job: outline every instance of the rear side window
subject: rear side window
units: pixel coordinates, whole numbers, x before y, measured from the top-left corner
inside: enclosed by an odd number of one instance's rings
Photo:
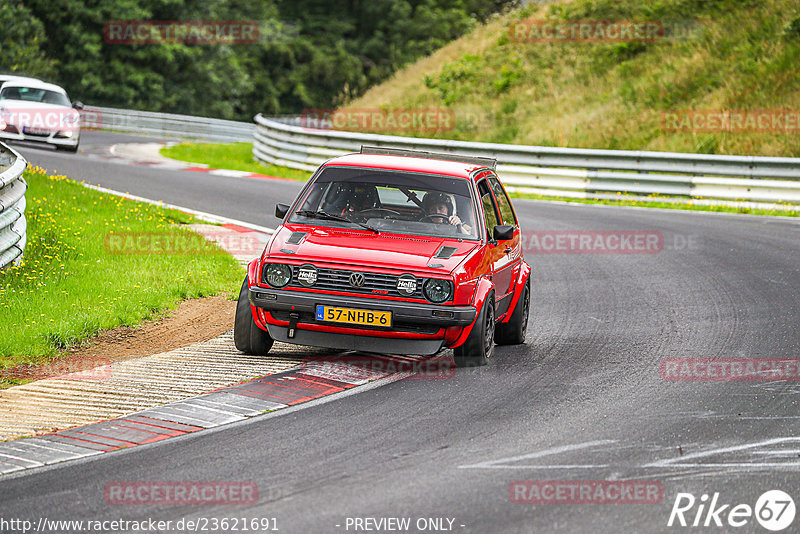
[[[487,234],[487,239],[491,240],[492,238],[494,228],[498,223],[498,219],[497,210],[486,180],[481,180],[478,184],[478,190],[483,208]]]
[[[503,220],[503,224],[517,226],[517,222],[509,199],[498,179],[493,176],[489,176],[488,179],[494,192],[494,195],[497,201],[498,207]]]

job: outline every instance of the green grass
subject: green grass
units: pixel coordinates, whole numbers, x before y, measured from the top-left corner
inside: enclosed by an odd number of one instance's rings
[[[160,152],[163,156],[186,162],[205,164],[212,168],[245,171],[301,181],[307,181],[310,176],[309,172],[278,166],[261,164],[253,159],[252,150],[252,143],[242,143],[227,144],[191,143],[182,143],[174,146],[162,148]]]
[[[244,271],[232,257],[179,224],[193,222],[192,217],[180,212],[95,191],[63,176],[50,176],[41,168],[29,168],[24,175],[29,185],[27,196],[28,241],[23,262],[0,273],[0,368],[6,369],[25,364],[41,364],[58,357],[64,349],[92,338],[102,330],[124,325],[133,326],[175,307],[181,300],[238,291]],[[127,254],[110,250],[111,236],[146,235],[151,232],[163,239],[185,239],[189,242],[202,243],[189,254]]]
[[[454,115],[453,125],[438,132],[379,132],[466,140],[548,146],[776,156],[800,156],[800,137],[795,130],[768,133],[719,131],[706,133],[670,132],[660,124],[664,112],[694,110],[800,110],[800,76],[796,75],[800,51],[800,11],[796,0],[559,0],[549,5],[531,4],[496,19],[395,74],[392,78],[342,107],[360,109],[446,109]],[[682,38],[669,38],[647,43],[523,42],[511,38],[510,24],[521,19],[578,20],[649,20],[685,22],[691,30]]]

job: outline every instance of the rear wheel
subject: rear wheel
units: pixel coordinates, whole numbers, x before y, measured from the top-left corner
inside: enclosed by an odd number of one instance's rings
[[[266,355],[272,346],[274,341],[267,332],[258,327],[255,323],[252,314],[252,309],[248,297],[249,289],[247,277],[245,277],[238,300],[235,318],[234,331],[234,342],[236,349],[248,354],[259,355]]]
[[[502,345],[508,345],[521,344],[525,342],[525,338],[529,315],[530,293],[529,284],[526,284],[511,316],[508,323],[502,323],[497,326],[496,339],[497,344]]]
[[[454,349],[454,360],[457,367],[473,367],[486,365],[493,352],[495,327],[494,302],[493,294],[489,294],[465,343]]]

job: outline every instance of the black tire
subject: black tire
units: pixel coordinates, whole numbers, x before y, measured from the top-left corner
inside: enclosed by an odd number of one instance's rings
[[[504,323],[498,324],[495,338],[495,342],[499,345],[509,345],[524,344],[529,315],[530,295],[530,289],[529,284],[526,284],[511,316],[508,323]]]
[[[486,365],[493,352],[495,325],[494,302],[494,295],[490,294],[487,298],[465,343],[454,349],[454,359],[456,367],[474,367]]]
[[[267,332],[258,327],[255,323],[252,314],[251,306],[248,297],[248,290],[249,290],[247,277],[245,277],[238,300],[235,318],[234,331],[234,341],[236,349],[247,354],[258,355],[266,355],[273,345],[274,341]]]
[[[54,145],[57,151],[63,151],[72,153],[76,153],[78,151],[79,143],[74,146],[62,145]]]

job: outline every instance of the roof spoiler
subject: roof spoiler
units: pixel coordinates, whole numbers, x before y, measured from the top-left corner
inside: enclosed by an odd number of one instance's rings
[[[445,153],[438,153],[425,151],[404,149],[369,146],[361,145],[361,154],[389,155],[441,160],[467,163],[481,165],[496,171],[497,160],[493,158],[482,157]]]

